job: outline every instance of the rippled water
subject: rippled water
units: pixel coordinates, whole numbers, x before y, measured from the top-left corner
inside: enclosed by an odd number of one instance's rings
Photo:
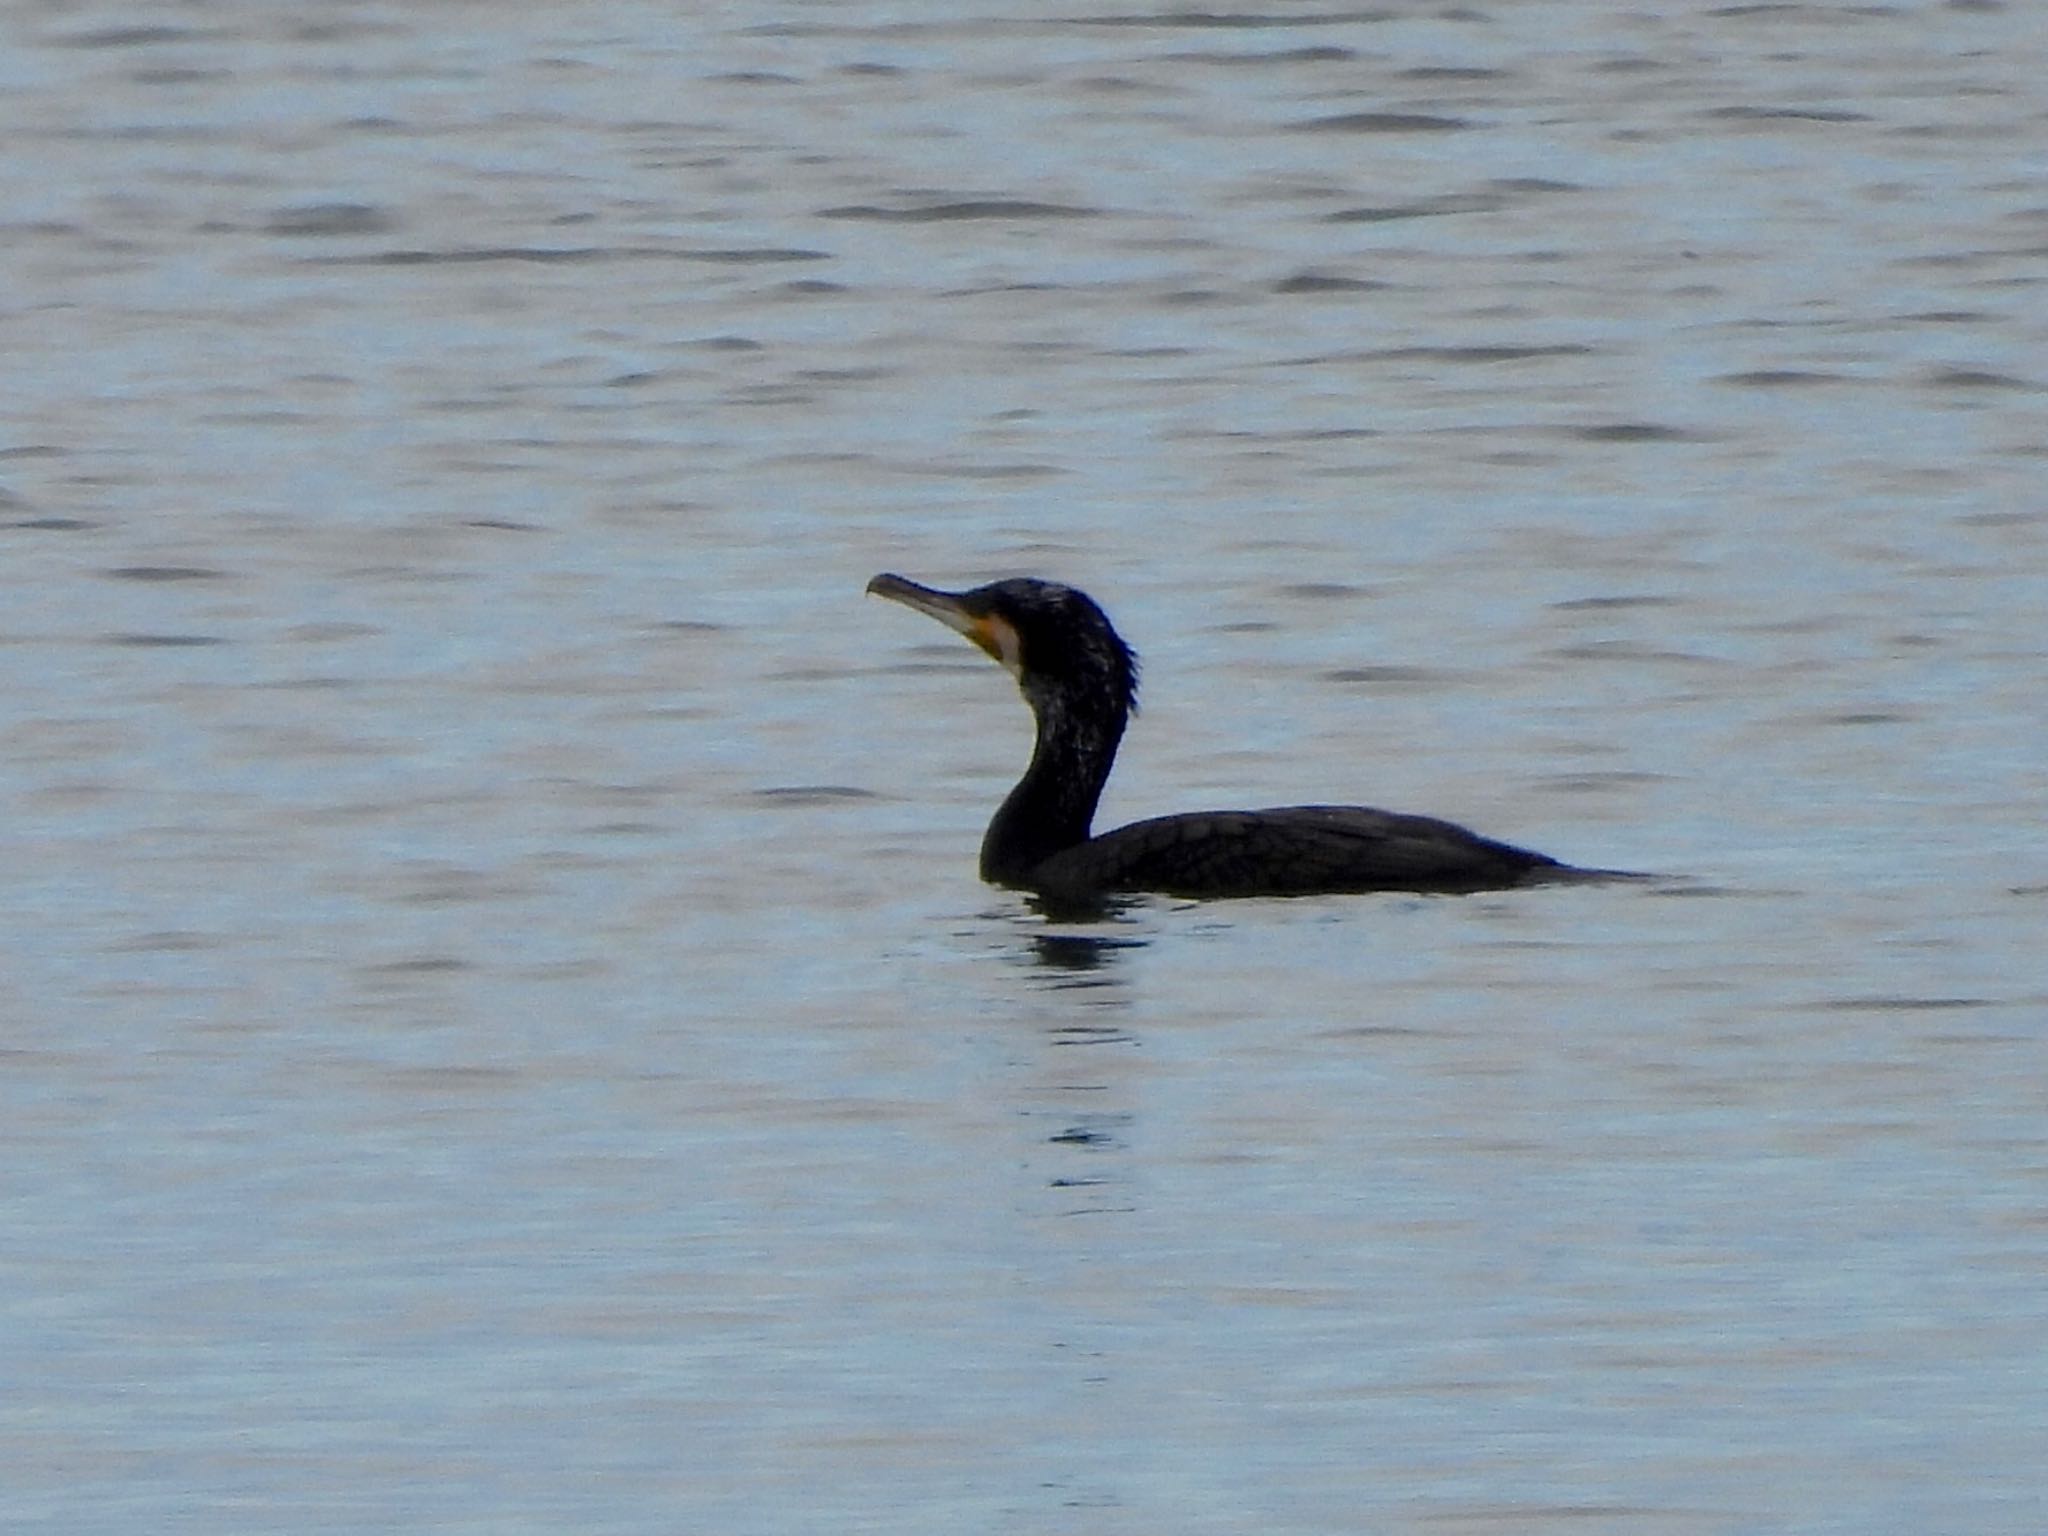
[[[7,899],[1,925],[0,1511],[13,1531],[2039,1532],[2048,1444],[2044,681],[2048,48],[2030,6],[1734,6],[1670,16],[1579,5],[1032,12],[940,5],[18,5],[1,21],[0,761]],[[1104,809],[1108,821],[1206,805],[1349,799],[1444,814],[1573,860],[1670,871],[1665,887],[1204,905],[1151,902],[1100,926],[1055,926],[973,878],[979,830],[1029,748],[1015,690],[955,637],[859,594],[881,568],[944,584],[1028,571],[1087,585],[1147,657],[1147,701]]]

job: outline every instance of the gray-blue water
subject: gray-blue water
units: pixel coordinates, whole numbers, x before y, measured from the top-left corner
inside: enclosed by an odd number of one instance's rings
[[[1247,12],[933,4],[428,6],[97,3],[13,6],[0,42],[0,1524],[11,1532],[1581,1533],[2037,1534],[2048,1527],[2048,774],[2042,756],[2048,598],[2048,39],[2032,6],[1258,6]],[[1137,907],[1117,922],[1059,927],[973,877],[980,828],[1029,751],[1028,718],[1004,674],[942,629],[860,593],[883,568],[944,585],[1030,572],[1087,586],[1146,657],[1147,691],[1104,816],[1340,799],[1442,814],[1569,859],[1680,875],[1668,886]]]

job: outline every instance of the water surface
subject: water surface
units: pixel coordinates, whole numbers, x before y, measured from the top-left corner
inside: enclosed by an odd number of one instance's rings
[[[1673,17],[1571,5],[1021,13],[998,6],[134,7],[20,7],[4,24],[0,573],[4,1246],[0,1504],[13,1531],[1812,1532],[2037,1533],[2048,1444],[2043,773],[2045,50],[2028,7],[1724,7]],[[1115,922],[1061,927],[973,879],[979,830],[1029,748],[1010,683],[951,635],[859,594],[882,568],[943,584],[1035,572],[1088,586],[1146,657],[1147,693],[1104,815],[1340,798],[1447,815],[1575,861],[1670,871],[1667,887],[1135,907]]]

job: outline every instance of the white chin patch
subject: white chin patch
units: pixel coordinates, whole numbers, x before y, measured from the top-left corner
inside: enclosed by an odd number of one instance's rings
[[[1022,673],[1020,639],[1016,630],[1009,624],[997,619],[987,624],[986,630],[995,647],[994,656],[1013,678],[1021,681]]]

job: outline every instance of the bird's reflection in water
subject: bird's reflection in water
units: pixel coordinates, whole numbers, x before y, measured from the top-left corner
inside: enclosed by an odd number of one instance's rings
[[[1028,948],[1019,954],[1020,961],[1035,967],[1042,988],[1067,995],[1070,1000],[1056,1020],[1048,1022],[1047,1033],[1060,1045],[1090,1045],[1128,1043],[1134,1039],[1120,1021],[1129,1005],[1128,975],[1120,959],[1124,952],[1144,947],[1146,939],[1086,933],[1040,931],[1031,935]],[[1081,1011],[1071,1011],[1077,1003]]]
[[[1066,995],[1070,1000],[1056,1021],[1048,1023],[1048,1033],[1060,1045],[1128,1044],[1133,1038],[1121,1022],[1130,1003],[1128,974],[1122,959],[1125,952],[1145,947],[1145,938],[1078,932],[1040,931],[1030,934],[1028,947],[1019,953],[1020,963],[1028,963],[1038,972],[1038,984],[1045,990]]]
[[[1145,947],[1146,939],[1081,933],[1054,933],[1040,932],[1031,937],[1031,954],[1038,965],[1081,978],[1096,976],[1101,983],[1116,979],[1114,963],[1121,952]],[[1074,984],[1089,984],[1079,979]]]

